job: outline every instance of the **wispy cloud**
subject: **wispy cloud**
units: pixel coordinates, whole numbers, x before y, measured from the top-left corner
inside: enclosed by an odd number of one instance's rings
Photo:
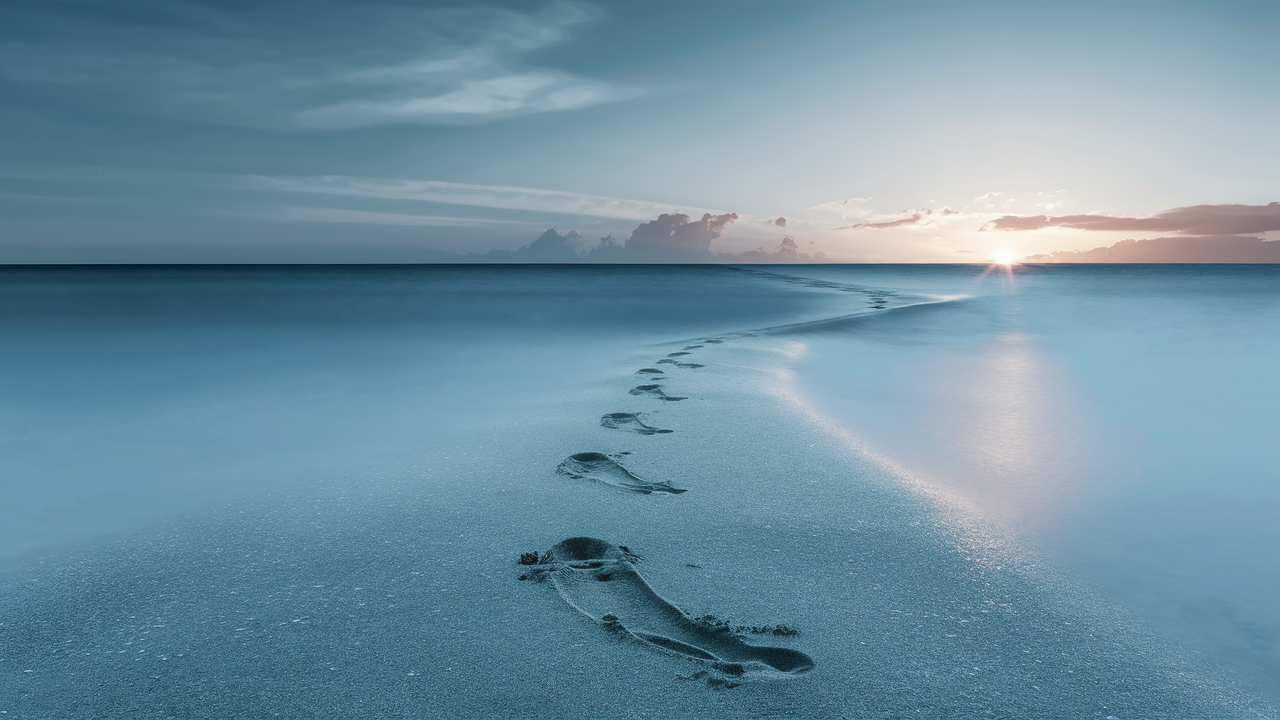
[[[343,176],[281,177],[251,176],[243,180],[252,187],[267,190],[334,195],[389,200],[420,201],[435,203],[631,220],[647,220],[664,214],[681,213],[694,216],[715,211],[659,203],[606,197],[550,190],[415,180],[367,178]]]
[[[138,22],[131,12],[99,12],[97,5],[29,4],[8,16],[12,37],[33,38],[0,42],[0,78],[63,94],[71,102],[125,107],[151,114],[207,122],[299,130],[340,130],[381,125],[474,122],[538,113],[574,110],[636,97],[643,91],[529,62],[530,53],[568,40],[570,28],[588,21],[594,12],[588,5],[557,3],[526,11],[471,5],[448,7],[425,4],[255,4],[220,7],[175,1],[141,7],[149,22]]]
[[[962,215],[962,212],[949,208],[942,208],[938,210],[928,209],[909,210],[897,215],[887,217],[883,219],[860,223],[835,229],[839,230],[848,229],[883,229],[906,226],[912,226],[930,228],[935,227],[938,220],[945,217]]]
[[[1056,208],[1061,207],[1065,204],[1065,198],[1066,190],[1059,189],[1055,191],[1037,192],[1035,206],[1042,208],[1047,212],[1051,211]]]
[[[985,231],[1014,231],[1037,230],[1053,227],[1098,231],[1175,232],[1190,235],[1227,235],[1256,234],[1280,229],[1280,201],[1258,206],[1234,204],[1224,205],[1202,205],[1174,208],[1146,218],[1120,217],[1102,215],[1038,216],[1005,216],[989,221],[981,229]]]
[[[869,202],[871,198],[854,197],[841,200],[827,202],[812,206],[811,210],[834,212],[839,213],[842,220],[847,220],[851,217],[858,218],[864,218],[870,216],[870,210],[864,207],[858,207],[862,203]]]
[[[1002,205],[1007,208],[1014,200],[1010,197],[1010,193],[1001,191],[991,191],[977,197],[973,198],[973,202],[980,207],[986,209],[994,209],[998,205]]]
[[[817,210],[825,210],[841,212],[847,209],[851,204],[869,202],[871,198],[854,197],[842,200],[832,201],[815,205],[810,209]]]
[[[372,100],[356,99],[295,113],[294,118],[302,128],[322,130],[340,130],[375,125],[402,123],[425,123],[469,119],[483,119],[535,113],[571,110],[632,98],[640,93],[636,89],[612,87],[605,83],[589,81],[562,73],[539,72],[519,75],[503,75],[480,79],[462,79],[460,88],[449,92],[424,96],[412,95]]]

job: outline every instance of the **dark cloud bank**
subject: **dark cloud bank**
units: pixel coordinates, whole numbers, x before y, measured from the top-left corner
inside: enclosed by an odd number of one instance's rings
[[[1263,233],[1280,230],[1280,201],[1264,205],[1203,205],[1175,208],[1147,218],[1133,218],[1090,215],[1048,216],[1003,216],[983,225],[982,231],[1024,231],[1058,227],[1097,231],[1166,232],[1181,235],[1145,240],[1126,239],[1109,247],[1101,247],[1086,251],[1064,251],[1028,257],[1025,262],[1099,263],[1280,263],[1280,243],[1259,237]]]
[[[609,236],[602,238],[598,247],[585,251],[580,251],[582,236],[574,230],[562,234],[551,228],[532,243],[517,250],[493,250],[479,254],[454,255],[457,262],[566,263],[590,262],[595,263],[794,263],[825,262],[825,254],[819,251],[811,255],[799,252],[795,241],[788,237],[773,251],[758,250],[739,253],[712,253],[710,246],[739,216],[735,214],[707,215],[694,222],[686,214],[663,214],[658,219],[639,225],[624,242]]]

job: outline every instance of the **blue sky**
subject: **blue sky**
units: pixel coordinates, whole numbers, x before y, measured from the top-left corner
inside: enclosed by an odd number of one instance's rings
[[[11,2],[0,4],[0,262],[430,261],[433,251],[476,252],[527,245],[552,226],[588,247],[607,234],[623,242],[639,225],[666,213],[738,215],[711,243],[715,253],[774,247],[788,234],[801,249],[843,261],[976,262],[1002,252],[1022,256],[1162,236],[1160,231],[1082,229],[1081,223],[1039,223],[1035,230],[992,230],[1000,217],[1103,215],[1140,218],[1191,205],[1265,206],[1280,199],[1280,3],[550,3],[544,4],[69,2]],[[1256,237],[1280,239],[1265,217]]]

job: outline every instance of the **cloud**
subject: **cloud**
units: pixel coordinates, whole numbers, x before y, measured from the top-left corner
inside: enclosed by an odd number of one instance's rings
[[[666,213],[688,214],[707,213],[706,209],[549,190],[430,181],[332,176],[286,177],[246,176],[241,181],[253,189],[336,195],[387,200],[401,200],[588,216],[629,220],[644,220]]]
[[[711,258],[710,244],[740,217],[734,213],[715,215],[706,212],[699,221],[691,221],[687,214],[662,214],[655,220],[642,224],[635,229],[619,252],[625,255],[627,260],[643,262],[690,261],[706,260]]]
[[[707,213],[696,221],[683,214],[663,214],[656,219],[640,224],[624,242],[609,235],[601,238],[593,248],[579,232],[548,229],[530,243],[516,250],[494,249],[479,253],[460,254],[447,251],[433,251],[431,262],[529,263],[793,263],[825,262],[825,254],[819,251],[811,254],[799,252],[795,239],[786,236],[772,252],[763,249],[739,253],[712,253],[710,246],[740,217],[733,213],[714,215]],[[442,216],[427,216],[321,208],[286,208],[270,219],[315,222],[341,222],[395,225],[482,225],[488,221]]]
[[[736,255],[727,254],[719,256],[723,259],[733,258],[735,262],[764,263],[794,263],[825,262],[826,258],[825,253],[818,251],[811,256],[806,253],[799,252],[796,242],[790,237],[784,237],[777,248],[772,253],[763,249],[743,252]]]
[[[377,100],[352,100],[296,113],[293,117],[302,129],[341,130],[367,126],[401,123],[426,123],[467,118],[482,118],[579,109],[603,103],[629,99],[640,94],[635,89],[614,88],[604,83],[588,81],[561,74],[543,72],[462,81],[459,89],[438,95],[401,97]]]
[[[569,111],[638,97],[642,90],[531,63],[529,54],[568,40],[570,29],[589,20],[596,11],[590,5],[558,3],[533,8],[369,2],[356,5],[275,3],[214,5],[177,2],[140,4],[136,9],[123,0],[106,12],[98,4],[27,4],[6,15],[10,40],[0,41],[0,79],[35,87],[75,104],[130,110],[171,118],[287,130],[331,131],[392,124],[431,124],[487,121],[538,113]]]
[[[937,218],[962,214],[958,211],[947,207],[938,210],[924,209],[904,211],[901,217],[890,220],[860,223],[835,229],[882,229],[905,226],[933,227]]]
[[[739,218],[733,213],[718,216],[706,214],[697,222],[684,215],[665,215],[637,227],[626,241],[620,242],[609,236],[600,238],[600,244],[593,249],[582,252],[582,236],[575,232],[561,233],[550,229],[531,244],[515,251],[494,250],[475,256],[466,256],[483,262],[632,263],[791,263],[825,262],[825,254],[820,251],[812,255],[800,252],[794,239],[786,236],[772,252],[762,249],[738,253],[712,253],[709,245]]]
[[[833,201],[813,206],[811,210],[821,210],[844,213],[852,210],[856,211],[860,209],[850,207],[851,204],[869,202],[871,198],[854,197],[842,200]]]
[[[1115,217],[1102,215],[1041,216],[1004,216],[988,222],[980,229],[984,231],[1022,231],[1058,227],[1094,231],[1173,232],[1188,235],[1235,235],[1261,233],[1280,229],[1280,202],[1273,202],[1266,205],[1255,206],[1234,204],[1226,205],[1203,205],[1174,208],[1146,218]]]
[[[487,262],[498,262],[570,263],[581,261],[582,256],[579,251],[584,237],[572,229],[565,233],[559,233],[553,229],[549,229],[530,244],[514,251],[506,250],[492,250],[480,256]]]
[[[861,223],[839,229],[857,229],[861,228],[882,229],[907,225],[915,225],[924,217],[924,213],[920,212],[916,212],[908,216],[889,221]]]
[[[1037,197],[1040,201],[1035,203],[1035,206],[1043,208],[1046,212],[1051,211],[1055,208],[1063,206],[1065,203],[1064,196],[1066,191],[1061,189],[1060,190],[1044,192],[1037,192]]]
[[[610,242],[613,238],[603,238],[600,246],[583,257],[587,260],[597,262],[695,262],[792,263],[825,262],[825,254],[819,251],[811,255],[800,252],[794,238],[785,237],[773,251],[762,249],[737,253],[711,253],[710,246],[712,241],[719,238],[740,216],[732,213],[716,215],[707,213],[699,221],[691,221],[687,214],[662,215],[658,219],[638,226],[624,243]]]
[[[972,199],[976,207],[987,210],[993,210],[998,207],[1007,209],[1014,205],[1017,201],[1009,191],[991,191]]]
[[[851,218],[867,218],[871,211],[864,207],[857,206],[857,204],[869,202],[871,198],[854,197],[835,201],[828,202],[813,206],[810,210],[816,210],[840,213],[841,220],[847,220]]]
[[[1266,241],[1257,236],[1192,236],[1160,238],[1147,240],[1128,239],[1107,247],[1101,247],[1086,251],[1065,251],[1027,257],[1022,262],[1042,263],[1280,263],[1280,241]]]

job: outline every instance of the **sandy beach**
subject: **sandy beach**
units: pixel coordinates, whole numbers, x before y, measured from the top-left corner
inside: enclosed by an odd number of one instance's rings
[[[954,492],[921,479],[821,411],[796,380],[796,368],[822,334],[856,332],[865,317],[884,324],[938,299],[826,280],[811,284],[714,268],[666,281],[713,297],[716,281],[730,304],[736,283],[779,300],[815,294],[793,322],[765,322],[707,333],[681,331],[724,322],[698,316],[646,331],[557,338],[558,353],[521,352],[495,366],[514,376],[488,379],[492,388],[526,387],[506,399],[424,409],[413,440],[360,472],[345,469],[308,483],[274,483],[198,508],[174,508],[133,528],[8,564],[0,597],[1,669],[5,716],[246,716],[583,717],[1259,717],[1272,710],[1247,687],[1009,529]],[[484,385],[437,386],[450,369],[442,363],[397,393],[423,403],[485,394]],[[636,281],[650,287],[660,269],[625,280],[594,269],[600,287]],[[504,282],[480,269],[461,271],[467,284]],[[362,418],[374,404],[344,400]]]

